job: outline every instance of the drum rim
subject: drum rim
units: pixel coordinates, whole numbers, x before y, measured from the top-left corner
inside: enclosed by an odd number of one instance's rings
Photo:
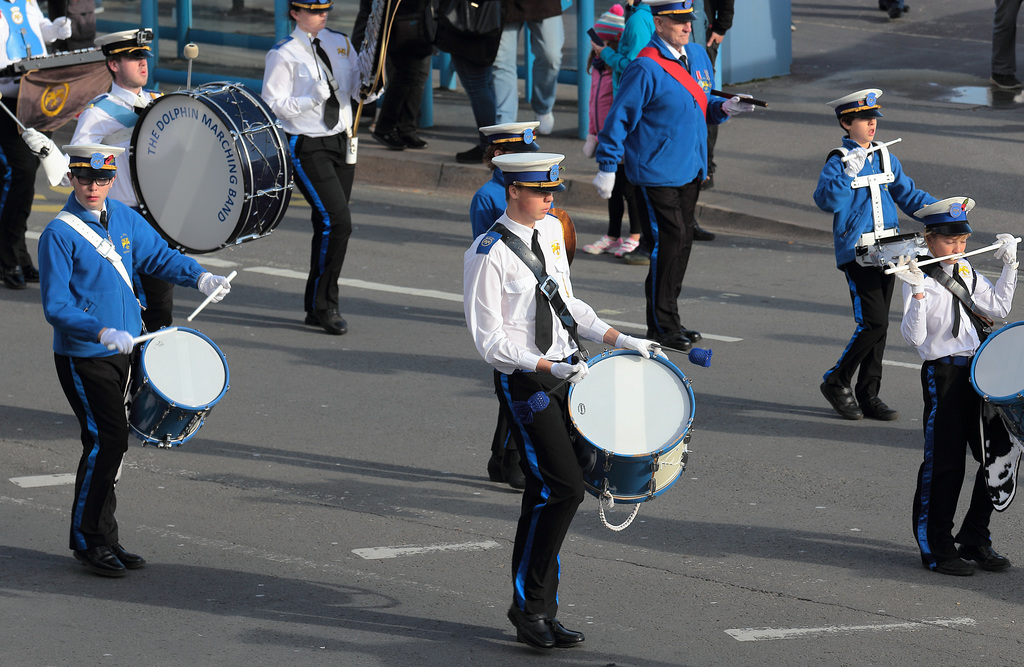
[[[189,409],[189,411],[200,412],[207,411],[219,402],[224,396],[229,388],[230,382],[230,371],[224,354],[220,349],[208,336],[197,330],[185,327],[177,327],[176,333],[184,333],[193,334],[205,340],[217,353],[223,366],[225,375],[224,384],[216,398],[205,404],[193,406],[178,402],[169,397],[156,385],[150,382],[150,386],[155,393],[172,407]],[[140,370],[143,380],[148,381],[148,374],[146,370],[145,352],[148,347],[158,337],[147,340],[140,349],[139,356]]]
[[[659,362],[681,379],[689,398],[689,413],[685,429],[677,438],[655,451],[637,454],[623,454],[609,450],[595,443],[587,437],[577,423],[572,408],[572,396],[575,385],[570,384],[567,396],[567,408],[574,431],[592,446],[602,451],[624,460],[631,459],[641,460],[661,454],[672,449],[683,442],[692,429],[695,412],[695,399],[689,380],[681,370],[664,355],[651,355],[650,360]],[[588,367],[606,359],[622,355],[644,357],[641,353],[635,350],[619,348],[605,351],[587,361]]]
[[[992,396],[984,392],[980,389],[976,380],[976,366],[982,354],[991,341],[995,339],[998,335],[1010,329],[1020,326],[1024,326],[1024,321],[1017,321],[1019,322],[1010,323],[1002,327],[988,336],[975,352],[970,365],[969,381],[977,394],[990,403],[999,405],[1014,404],[1018,402],[1017,395],[1024,392],[1024,386],[1021,392],[1017,392],[1003,396]]]
[[[207,83],[188,90],[173,91],[157,98],[140,113],[133,130],[129,145],[129,161],[132,185],[139,202],[139,209],[147,220],[171,246],[191,254],[206,254],[234,245],[244,229],[252,212],[253,199],[245,196],[253,187],[253,179],[248,147],[236,137],[243,132],[214,97],[196,93],[212,91],[221,92],[229,89],[240,92],[265,114],[268,121],[275,122],[279,120],[260,96],[252,94],[242,83],[225,81]],[[240,188],[242,199],[238,218],[226,240],[216,247],[203,249],[191,247],[170,236],[155,218],[140,185],[136,146],[146,117],[164,100],[171,99],[175,96],[183,96],[195,100],[203,99],[210,103],[206,105],[220,121],[232,130],[233,148],[240,163],[247,167],[240,170],[244,186]],[[282,136],[283,132],[279,126],[272,129],[281,157],[280,161],[285,173],[287,183],[292,182],[290,148]],[[271,227],[270,232],[281,222],[288,207],[290,190],[287,197],[283,197],[278,221]]]

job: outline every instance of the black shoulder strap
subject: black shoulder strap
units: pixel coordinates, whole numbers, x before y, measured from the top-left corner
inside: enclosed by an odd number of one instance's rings
[[[554,278],[544,272],[542,262],[524,242],[499,222],[495,222],[490,229],[501,234],[502,240],[511,251],[524,262],[536,278],[542,292],[548,300],[553,310],[584,358],[588,357],[586,351],[580,343],[577,332],[578,326],[558,290],[558,283]]]
[[[920,267],[923,272],[937,281],[965,306],[967,315],[971,318],[982,340],[989,334],[994,321],[979,310],[974,301],[971,294],[966,288],[944,272],[938,262]],[[927,259],[927,255],[920,258]]]

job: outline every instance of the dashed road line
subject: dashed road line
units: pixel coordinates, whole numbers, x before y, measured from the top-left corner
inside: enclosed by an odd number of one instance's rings
[[[724,632],[738,641],[767,641],[787,639],[803,639],[834,635],[843,635],[858,632],[871,632],[914,631],[930,628],[941,627],[946,628],[958,626],[972,626],[976,623],[974,619],[964,617],[962,618],[925,620],[926,621],[868,625],[832,626],[784,629],[764,628],[729,629]]]
[[[367,560],[382,559],[387,559],[431,553],[462,551],[479,551],[497,548],[502,545],[492,540],[480,542],[431,545],[423,546],[407,546],[381,547],[354,549],[353,553]]]
[[[65,473],[61,474],[55,474],[34,476],[14,477],[9,480],[17,486],[24,488],[32,488],[63,485],[68,484],[74,484],[76,479],[76,474],[72,473]]]

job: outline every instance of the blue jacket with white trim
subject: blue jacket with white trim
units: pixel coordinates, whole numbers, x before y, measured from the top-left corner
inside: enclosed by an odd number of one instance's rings
[[[599,138],[596,157],[601,171],[615,172],[620,161],[625,160],[625,173],[631,184],[645,186],[681,186],[707,174],[707,124],[721,124],[729,118],[722,108],[725,99],[710,96],[706,116],[701,111],[692,95],[658,63],[648,57],[638,57],[626,67]],[[686,44],[685,50],[693,77],[707,93],[713,86],[712,66],[704,47],[698,44]],[[656,47],[666,58],[673,59],[671,52],[656,34],[647,46]]]
[[[64,220],[53,219],[40,236],[38,249],[42,303],[46,319],[54,328],[53,350],[58,354],[75,357],[104,357],[116,354],[97,341],[102,328],[110,327],[138,334],[142,329],[141,309],[135,295],[112,264]],[[109,239],[120,253],[126,270],[134,284],[137,272],[147,274],[184,286],[196,287],[199,278],[205,271],[196,261],[169,247],[165,240],[136,212],[129,207],[108,197],[106,201],[107,229],[103,229],[93,214],[85,210],[72,193],[63,209],[77,216],[102,238]]]

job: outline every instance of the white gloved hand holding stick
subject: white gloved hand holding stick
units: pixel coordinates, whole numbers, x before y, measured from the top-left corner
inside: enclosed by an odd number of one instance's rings
[[[862,147],[859,146],[850,150],[845,158],[846,166],[843,171],[849,178],[856,178],[859,173],[863,168],[867,159],[868,151]]]
[[[905,255],[900,257],[897,264],[889,263],[889,267],[895,270],[895,275],[902,281],[911,286],[913,295],[924,294],[924,289],[925,275],[918,265],[916,259],[912,259]]]
[[[994,256],[997,259],[1001,259],[1005,265],[1015,269],[1017,266],[1017,249],[1018,239],[1010,234],[1002,233],[996,235],[996,240],[1003,244],[995,251]]]
[[[660,353],[661,347],[657,342],[646,339],[642,339],[625,335],[620,333],[614,347],[637,351],[645,358],[649,358]]]
[[[589,368],[586,362],[579,362],[575,364],[571,364],[563,362],[552,364],[551,371],[552,375],[560,379],[569,381],[570,383],[575,384],[583,380],[589,373]]]

